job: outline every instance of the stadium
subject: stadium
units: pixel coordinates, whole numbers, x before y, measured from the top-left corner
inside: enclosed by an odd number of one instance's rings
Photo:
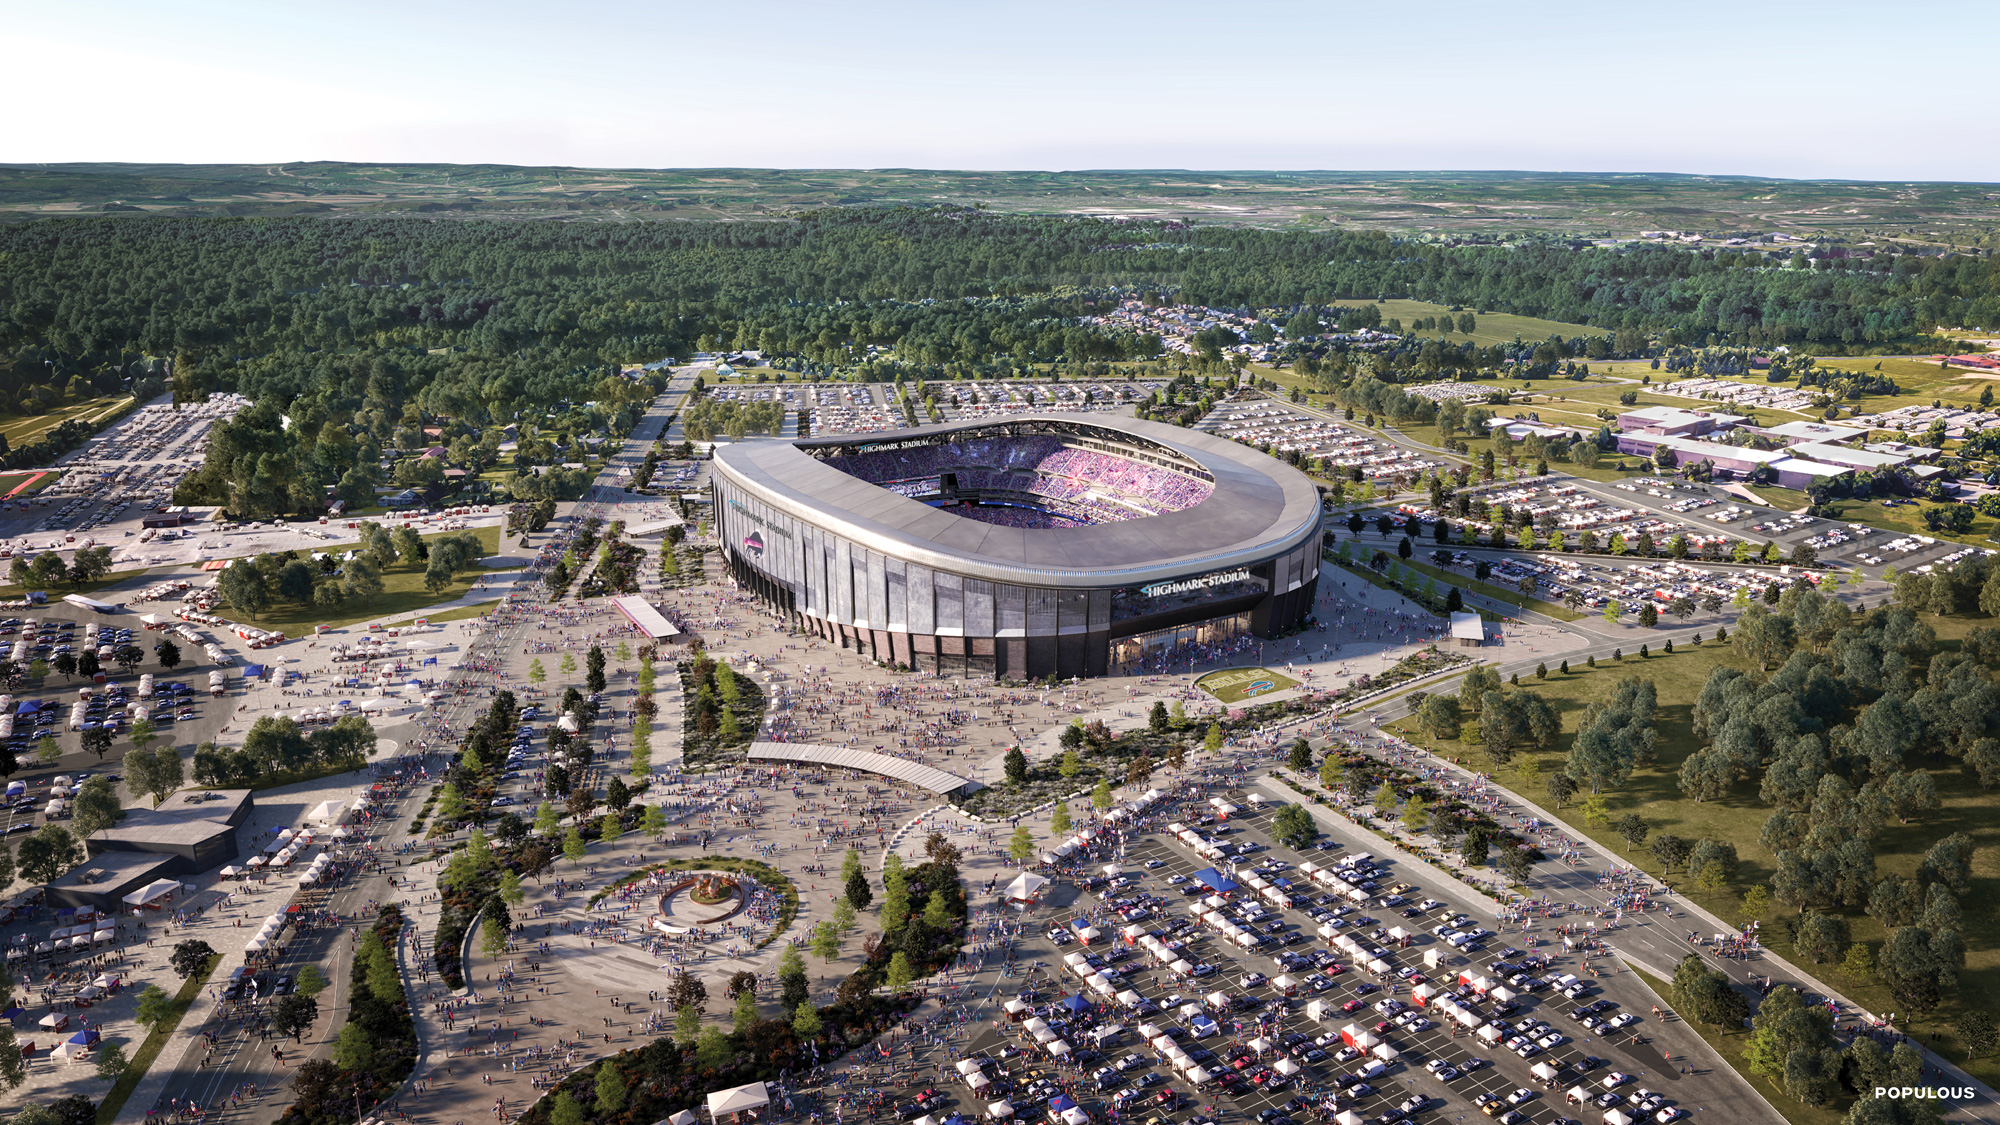
[[[716,523],[732,577],[800,628],[887,663],[946,674],[1021,680],[1131,673],[1280,632],[1306,620],[1316,592],[1321,512],[1317,489],[1300,472],[1236,442],[1172,426],[1124,418],[1048,414],[794,441],[749,441],[717,447],[711,480]]]

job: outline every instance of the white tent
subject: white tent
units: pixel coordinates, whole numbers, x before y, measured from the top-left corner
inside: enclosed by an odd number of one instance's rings
[[[147,904],[159,898],[179,890],[180,884],[178,880],[157,880],[138,890],[123,897],[122,901],[128,905],[139,906]]]
[[[1395,1048],[1386,1043],[1378,1043],[1370,1052],[1374,1057],[1385,1062],[1398,1058],[1399,1053]]]
[[[1022,1026],[1025,1031],[1032,1034],[1048,1030],[1049,1026],[1041,1017],[1033,1017],[1026,1020]]]
[[[231,877],[242,873],[242,868],[232,865],[226,865],[220,871],[220,875],[224,877]]]
[[[1258,1037],[1248,1042],[1247,1046],[1253,1052],[1261,1055],[1272,1049],[1274,1045],[1268,1038]]]
[[[707,1104],[712,1119],[719,1119],[722,1115],[739,1113],[751,1109],[759,1108],[769,1104],[769,1092],[767,1083],[761,1081],[707,1094]]]
[[[1350,1110],[1342,1110],[1335,1118],[1337,1125],[1364,1125],[1364,1119],[1357,1114]]]
[[[1299,1071],[1299,1065],[1290,1058],[1280,1058],[1273,1064],[1273,1068],[1280,1074],[1291,1075]]]
[[[52,1053],[69,1061],[73,1061],[77,1058],[87,1054],[89,1049],[83,1045],[68,1041],[65,1041],[54,1048]]]
[[[1579,1085],[1574,1085],[1566,1092],[1565,1097],[1570,1104],[1579,1104],[1589,1101],[1591,1096],[1587,1090]]]
[[[1088,1125],[1089,1119],[1088,1115],[1078,1107],[1073,1106],[1064,1110],[1061,1115],[1064,1125]]]
[[[264,951],[268,946],[267,940],[262,938],[255,938],[244,946],[245,953],[255,953]]]
[[[1489,992],[1489,996],[1497,1002],[1504,1002],[1514,1000],[1518,994],[1506,987],[1495,987]]]
[[[1554,1082],[1557,1077],[1557,1072],[1554,1066],[1544,1060],[1535,1064],[1531,1068],[1531,1074],[1546,1082]]]
[[[965,1077],[969,1089],[976,1094],[981,1090],[991,1085],[991,1080],[983,1073],[976,1072]]]
[[[1029,872],[1022,872],[1005,889],[1004,896],[1007,900],[1015,902],[1031,902],[1050,881],[1045,877]]]
[[[1424,967],[1435,969],[1442,964],[1446,955],[1439,949],[1426,950],[1423,956]]]
[[[699,1118],[692,1110],[684,1109],[679,1111],[655,1125],[698,1125]]]
[[[337,822],[346,810],[348,804],[344,801],[333,801],[329,800],[322,803],[313,810],[308,819],[325,822]]]
[[[1213,1075],[1204,1067],[1197,1064],[1189,1068],[1186,1072],[1186,1077],[1189,1082],[1199,1086],[1211,1081]]]
[[[987,1109],[988,1116],[997,1119],[1012,1118],[1014,1111],[1011,1103],[1003,1099],[989,1104]]]
[[[1615,1108],[1604,1113],[1603,1118],[1604,1125],[1632,1125],[1634,1118],[1622,1111]]]
[[[968,1075],[982,1072],[982,1066],[979,1060],[969,1059],[958,1060],[955,1066],[960,1075]]]
[[[1379,975],[1388,973],[1391,967],[1384,961],[1380,959],[1373,959],[1368,962],[1367,968],[1371,972]]]

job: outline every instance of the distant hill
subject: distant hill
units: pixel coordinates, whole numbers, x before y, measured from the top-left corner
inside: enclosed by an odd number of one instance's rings
[[[1781,233],[1854,242],[1872,238],[1988,249],[2000,219],[2000,184],[1776,180],[1735,176],[1474,171],[1407,172],[1114,170],[984,172],[910,169],[596,169],[491,165],[382,165],[310,162],[278,165],[0,164],[0,221],[75,214],[415,214],[612,221],[763,219],[824,207],[956,205],[1021,213],[1160,218],[1256,226],[1320,223],[1421,234],[1504,237],[1531,232],[1589,237],[1629,237],[1647,229],[1697,233],[1712,237]]]

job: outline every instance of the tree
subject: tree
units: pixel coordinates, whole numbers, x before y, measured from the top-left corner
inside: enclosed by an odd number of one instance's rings
[[[1010,839],[1008,855],[1018,864],[1025,866],[1036,856],[1037,850],[1032,834],[1026,825],[1017,826]]]
[[[1319,833],[1317,825],[1305,806],[1297,804],[1287,804],[1273,816],[1270,828],[1273,838],[1278,842],[1297,849],[1303,849],[1317,840]]]
[[[1066,781],[1072,781],[1081,773],[1082,767],[1081,759],[1076,749],[1073,747],[1065,750],[1059,762],[1058,773]]]
[[[149,985],[138,995],[134,1019],[139,1026],[151,1029],[160,1029],[165,1021],[174,1016],[172,998],[162,989],[155,985]]]
[[[607,1060],[599,1066],[595,1085],[596,1103],[600,1113],[611,1115],[622,1109],[626,1103],[627,1090],[618,1068],[613,1061]]]
[[[21,878],[32,884],[45,884],[53,881],[83,859],[83,848],[68,829],[59,824],[45,824],[40,830],[21,841],[18,847],[18,869]]]
[[[528,679],[534,684],[539,685],[545,682],[548,674],[538,656],[531,659],[527,672]]]
[[[726,1067],[735,1055],[727,1035],[718,1027],[710,1026],[702,1030],[696,1042],[695,1053],[697,1065],[707,1070],[716,1071]]]
[[[1482,826],[1475,826],[1466,835],[1461,845],[1460,854],[1462,861],[1469,866],[1483,866],[1488,860],[1490,852],[1490,831]]]
[[[1769,890],[1764,884],[1754,884],[1743,894],[1743,906],[1745,913],[1754,918],[1761,918],[1769,908]]]
[[[1532,857],[1525,848],[1511,845],[1502,846],[1498,854],[1498,865],[1507,878],[1515,882],[1525,884],[1529,876],[1532,865]]]
[[[193,939],[179,942],[175,945],[169,959],[169,964],[174,973],[185,981],[200,973],[217,954],[205,941]]]
[[[309,963],[301,967],[297,975],[296,988],[299,995],[313,996],[330,987],[330,982],[316,964]]]
[[[1917,875],[1919,883],[1927,887],[1931,883],[1941,883],[1962,896],[1970,893],[1971,864],[1974,847],[1972,839],[1963,832],[1957,832],[1937,841],[1927,850],[1919,864]]]
[[[574,862],[580,862],[587,854],[587,845],[577,825],[571,825],[567,831],[563,846],[563,855]]]
[[[1955,1033],[1970,1057],[1975,1057],[1991,1052],[2000,1040],[2000,1034],[1991,1015],[1982,1008],[1968,1008],[1957,1017],[1954,1024]]]
[[[482,922],[480,948],[482,953],[491,958],[497,958],[507,953],[508,939],[506,929],[495,915],[488,913]]]
[[[744,1034],[758,1019],[757,1003],[754,989],[745,989],[736,994],[732,1014],[732,1030],[739,1035]]]
[[[75,800],[72,815],[74,831],[85,840],[98,831],[116,824],[124,814],[115,789],[108,778],[92,777],[82,788]]]
[[[1026,757],[1017,745],[1009,749],[1004,757],[1004,771],[1009,785],[1016,787],[1025,784],[1028,778],[1028,766]]]
[[[550,1114],[552,1125],[586,1125],[586,1118],[580,1103],[568,1091],[559,1091],[553,1101]]]
[[[891,958],[886,974],[886,984],[893,990],[899,992],[906,991],[915,978],[913,968],[905,951],[899,950]]]
[[[1211,723],[1204,737],[1204,749],[1212,753],[1220,750],[1225,742],[1225,737],[1219,723]]]
[[[1345,775],[1345,767],[1337,751],[1329,750],[1326,756],[1321,759],[1318,776],[1321,784],[1329,789],[1338,789]]]
[[[537,805],[533,823],[535,831],[543,837],[552,837],[559,828],[560,814],[552,803],[542,802]]]
[[[873,893],[864,872],[858,869],[846,878],[844,886],[845,901],[858,910],[867,908],[873,901]]]
[[[1841,955],[1842,950],[1849,942],[1848,926],[1843,918],[1809,911],[1797,920],[1793,941],[1795,949],[1803,956],[1818,964],[1830,962]]]
[[[842,943],[841,929],[829,918],[817,924],[812,930],[810,943],[813,953],[829,963],[840,956]]]
[[[1642,818],[1632,813],[1627,813],[1618,820],[1613,827],[1615,832],[1625,841],[1629,849],[1636,849],[1644,843],[1649,831],[1648,827]]]
[[[1058,802],[1052,814],[1050,828],[1053,836],[1060,837],[1069,833],[1074,826],[1073,820],[1069,807],[1066,802]]]
[[[1108,779],[1101,779],[1093,789],[1091,799],[1092,806],[1100,813],[1108,811],[1114,803],[1111,786]]]
[[[600,842],[606,845],[614,845],[623,830],[619,816],[608,813],[601,818],[600,824],[599,837]]]
[[[129,1064],[121,1044],[117,1042],[106,1041],[99,1049],[97,1057],[96,1072],[98,1078],[108,1081],[114,1081],[124,1074]]]
[[[809,1002],[799,1004],[792,1024],[793,1032],[803,1039],[810,1041],[818,1036],[823,1026],[823,1021],[818,1013]]]
[[[1294,741],[1289,750],[1287,764],[1292,770],[1302,773],[1312,770],[1313,754],[1310,744],[1303,736]]]
[[[280,1035],[292,1037],[296,1041],[302,1041],[304,1034],[311,1029],[316,1022],[319,1014],[319,1007],[315,998],[300,991],[277,998],[272,1011],[274,1028]]]
[[[1864,942],[1857,942],[1850,945],[1843,956],[1839,970],[1842,976],[1857,983],[1863,983],[1873,979],[1875,970],[1873,954],[1870,946]]]

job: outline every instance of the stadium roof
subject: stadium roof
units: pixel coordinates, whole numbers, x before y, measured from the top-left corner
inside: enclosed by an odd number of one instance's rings
[[[796,743],[753,742],[747,753],[751,761],[789,761],[864,771],[911,783],[943,795],[983,788],[980,784],[925,764],[883,754],[837,746]]]
[[[997,420],[973,420],[896,431],[792,442],[767,440],[741,442],[716,450],[716,468],[733,483],[802,522],[830,530],[879,551],[955,573],[1006,582],[1037,578],[1050,584],[1137,584],[1257,563],[1317,538],[1321,515],[1318,491],[1303,474],[1253,449],[1222,437],[1168,425],[1115,416],[1032,414]],[[1034,436],[1051,434],[1158,446],[1198,464],[1212,476],[1215,489],[1206,500],[1182,511],[1084,527],[1031,529],[984,523],[911,499],[836,469],[802,448],[898,446],[927,439],[950,440],[963,436]]]

